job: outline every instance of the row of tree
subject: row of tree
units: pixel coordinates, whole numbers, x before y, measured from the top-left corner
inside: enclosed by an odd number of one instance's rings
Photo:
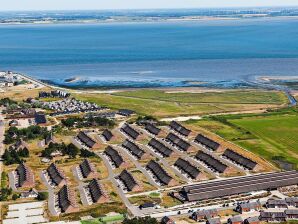
[[[20,139],[26,140],[30,140],[40,138],[42,137],[43,139],[47,134],[48,136],[49,132],[45,127],[35,126],[30,126],[27,128],[19,129],[16,127],[11,127],[6,131],[5,136],[4,143],[7,144],[11,144],[15,142]]]
[[[64,143],[58,144],[60,143],[53,143],[51,142],[48,147],[43,150],[41,156],[44,157],[52,159],[52,153],[57,152],[63,153],[61,154],[63,155],[67,155],[71,158],[76,158],[76,156],[80,155],[80,156],[85,158],[88,157],[92,157],[96,155],[94,153],[84,149],[81,149],[81,150],[71,143],[67,145]]]
[[[22,163],[24,160],[24,158],[28,158],[29,156],[29,151],[25,146],[25,148],[17,150],[15,149],[6,149],[2,157],[5,165],[18,164]]]

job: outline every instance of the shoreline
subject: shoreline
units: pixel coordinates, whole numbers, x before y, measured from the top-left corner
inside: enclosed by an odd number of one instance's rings
[[[155,17],[143,19],[135,20],[134,18],[125,20],[117,19],[109,19],[103,20],[97,19],[75,20],[64,20],[58,21],[53,19],[53,20],[46,21],[42,20],[38,21],[22,21],[4,22],[0,22],[0,26],[3,25],[3,26],[16,25],[16,26],[20,25],[83,25],[90,24],[88,25],[121,24],[129,24],[148,23],[146,24],[155,23],[166,23],[185,22],[189,22],[212,21],[231,21],[258,20],[256,19],[262,20],[267,19],[272,20],[277,19],[290,19],[297,20],[298,16],[281,16],[259,15],[241,15],[241,13],[238,17],[210,16],[188,16],[173,18],[165,18]]]
[[[190,93],[195,93],[216,92],[235,91],[240,89],[244,89],[248,90],[257,89],[281,91],[285,93],[289,101],[289,106],[297,106],[297,101],[295,97],[295,91],[287,87],[286,88],[278,85],[272,84],[265,85],[257,82],[262,76],[256,78],[256,82],[252,82],[250,88],[238,88],[234,87],[230,88],[215,88],[211,86],[210,87],[194,86],[186,86],[156,87],[136,88],[122,88],[114,89],[116,88],[104,89],[91,89],[93,88],[87,89],[74,89],[56,86],[45,83],[41,80],[37,79],[25,74],[17,73],[13,73],[20,76],[24,79],[28,80],[35,84],[40,88],[46,87],[54,89],[58,89],[72,93],[81,94],[87,93],[100,94],[110,94],[118,92],[129,91],[135,91],[145,89],[157,89],[162,90],[169,93],[181,93],[185,92]],[[288,76],[281,76],[278,78],[286,77]],[[268,75],[263,77],[268,78]]]
[[[98,86],[98,87],[83,85],[71,86],[69,87],[65,85],[61,85],[54,83],[49,83],[39,79],[33,77],[29,75],[17,72],[12,72],[18,75],[36,84],[51,88],[62,89],[70,91],[83,92],[110,92],[133,91],[145,89],[157,89],[165,91],[169,93],[176,93],[183,92],[187,89],[192,89],[193,93],[206,92],[210,91],[223,92],[227,90],[248,89],[246,90],[255,89],[272,89],[272,86],[269,87],[263,86],[263,82],[269,82],[273,80],[298,80],[298,76],[267,76],[269,75],[263,76],[256,76],[255,82],[250,82],[252,83],[247,82],[248,85],[246,87],[242,86],[232,85],[228,87],[221,87],[213,85],[212,86],[212,82],[208,82],[194,81],[184,81],[180,82],[190,84],[183,86],[174,85],[164,86],[159,86],[149,85],[145,87],[142,86],[130,87],[124,85],[114,86]],[[71,78],[72,80],[64,83],[72,83],[78,81],[80,77],[74,77],[76,78]],[[203,86],[199,84],[208,84],[207,86]],[[196,82],[198,83],[198,85],[192,83]]]

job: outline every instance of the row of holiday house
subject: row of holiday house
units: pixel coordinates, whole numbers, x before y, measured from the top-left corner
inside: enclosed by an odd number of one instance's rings
[[[243,219],[241,215],[237,215],[230,218],[227,221],[228,224],[257,224],[262,221],[271,222],[283,222],[289,220],[298,220],[298,213],[297,204],[292,207],[297,207],[295,208],[286,209],[282,211],[263,210],[263,207],[260,202],[256,201],[252,202],[241,203],[237,205],[235,211],[236,211],[242,214],[245,213],[257,211],[260,211],[258,216],[248,217],[250,218]],[[203,222],[205,219],[207,224],[220,224],[221,222],[219,215],[218,209],[208,209],[206,210],[199,210],[193,213],[191,216],[192,219],[198,222]],[[288,206],[292,206],[292,202],[297,200],[298,198],[293,197],[286,198],[289,202]],[[270,198],[267,203],[272,200]],[[253,214],[255,213],[250,213]]]
[[[65,213],[74,212],[78,211],[78,205],[76,200],[75,193],[72,188],[69,187],[67,179],[62,169],[60,169],[54,162],[48,166],[48,168],[42,172],[48,184],[53,188],[58,188],[59,190],[55,197],[57,201],[57,208],[60,212]],[[84,159],[77,167],[82,178],[92,180],[84,187],[90,197],[93,203],[103,203],[109,200],[108,196],[100,183],[97,179],[98,175],[96,170],[93,165],[88,159]],[[33,188],[35,185],[34,175],[32,169],[23,163],[18,166],[14,172],[14,181],[16,188]]]
[[[170,145],[172,145],[184,152],[190,150],[192,150],[193,146],[185,140],[180,137],[174,133],[169,133],[164,140],[169,144],[161,141],[154,137],[149,141],[148,146],[158,154],[163,157],[170,157],[176,154]],[[121,146],[137,159],[144,159],[150,155],[147,152],[134,142],[140,138],[141,134],[140,132],[130,125],[125,123],[120,130],[127,138],[122,144]],[[208,153],[200,151],[196,154],[195,159],[202,162],[212,170],[217,173],[228,173],[231,169],[228,165],[217,158],[212,156],[212,152]],[[174,165],[182,172],[192,179],[197,180],[201,180],[201,173],[197,167],[187,160],[177,160]],[[253,170],[258,164],[247,158],[227,148],[223,155],[223,156],[247,168]],[[89,136],[88,134],[82,131],[76,136],[80,143],[90,149],[95,149],[99,147],[99,143]],[[152,124],[146,124],[145,129],[155,136],[160,133],[161,129]],[[203,136],[203,141],[202,139],[202,135],[197,135],[196,141],[212,147],[211,141],[219,147],[219,144],[214,142],[206,137]],[[114,136],[112,132],[106,129],[101,133],[101,138],[108,142],[112,140]],[[118,152],[113,162],[114,165],[121,162],[121,166],[125,167],[126,164]],[[176,122],[171,122],[170,127],[174,126],[175,130],[184,130],[182,134],[186,134],[185,128],[179,128],[176,126],[183,127]],[[115,154],[115,150],[109,149],[107,154],[111,153]],[[184,162],[187,166],[186,167],[179,165]]]

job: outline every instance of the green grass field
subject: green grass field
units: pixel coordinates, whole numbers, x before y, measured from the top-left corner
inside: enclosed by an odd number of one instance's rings
[[[282,104],[287,102],[287,99],[283,93],[279,92],[251,90],[245,91],[243,90],[239,91],[235,90],[235,91],[214,92],[198,93],[176,92],[168,92],[160,90],[140,90],[136,91],[129,91],[114,93],[111,95],[129,97],[143,99],[148,99],[168,102],[187,103],[208,103],[231,104]]]
[[[262,115],[229,115],[217,117],[196,121],[189,121],[188,124],[201,127],[215,133],[224,138],[243,147],[252,152],[284,168],[288,163],[293,164],[297,169],[298,159],[298,112],[294,110],[283,110],[280,112],[275,112]]]
[[[263,149],[265,150],[258,152],[258,153],[272,160],[280,158],[294,164],[298,164],[298,115],[285,115],[283,116],[259,117],[252,117],[233,120],[230,120],[231,123],[236,125],[248,131],[263,141],[263,142],[269,145]]]
[[[159,118],[179,116],[200,115],[214,113],[249,110],[253,110],[262,108],[266,108],[268,104],[273,105],[281,105],[287,103],[287,98],[283,93],[279,92],[257,91],[238,91],[220,92],[198,93],[169,93],[159,90],[138,90],[136,91],[129,91],[110,94],[73,94],[79,99],[96,103],[114,109],[118,109],[125,108],[133,110],[142,115],[152,115]]]

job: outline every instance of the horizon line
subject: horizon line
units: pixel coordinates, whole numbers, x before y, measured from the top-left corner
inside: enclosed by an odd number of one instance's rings
[[[71,11],[140,11],[149,10],[147,11],[153,10],[157,10],[155,11],[162,10],[194,10],[209,9],[213,10],[218,9],[250,9],[254,8],[255,9],[276,8],[298,8],[298,5],[285,5],[281,6],[273,5],[271,5],[266,6],[232,6],[212,7],[214,6],[208,7],[183,7],[163,8],[116,8],[96,9],[30,9],[20,10],[4,9],[0,9],[0,12],[49,12],[66,11],[70,12]]]

